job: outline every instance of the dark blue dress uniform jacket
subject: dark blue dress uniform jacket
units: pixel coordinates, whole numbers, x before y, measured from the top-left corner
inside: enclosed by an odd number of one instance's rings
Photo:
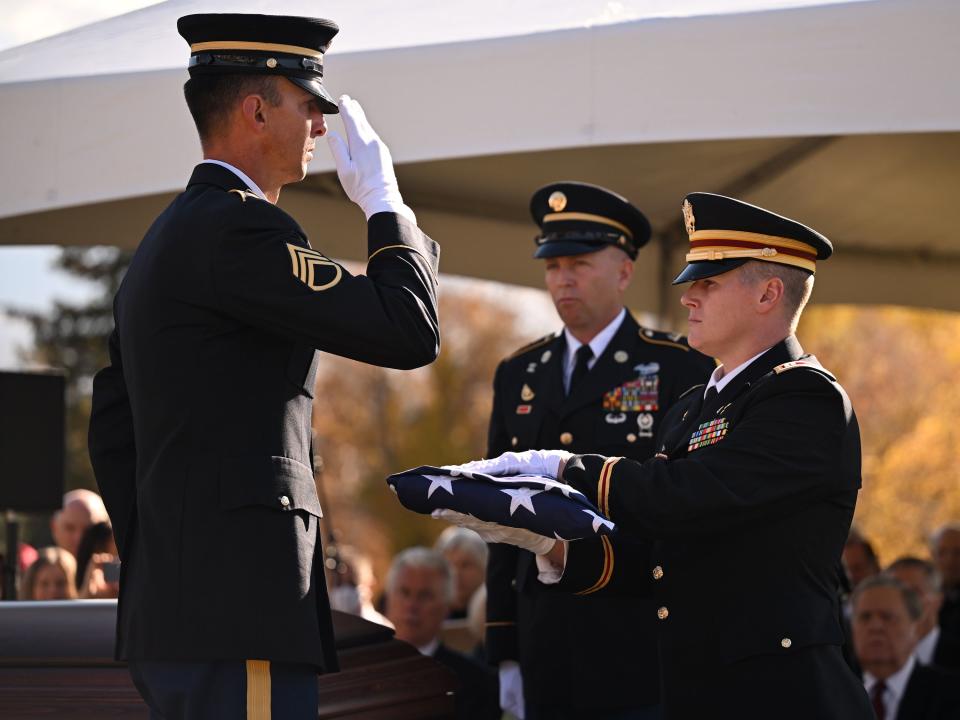
[[[124,659],[177,660],[256,659],[311,664],[328,671],[337,669],[317,522],[322,514],[312,473],[311,420],[318,349],[384,367],[412,368],[432,362],[439,348],[436,290],[438,246],[409,221],[392,213],[375,214],[368,223],[368,275],[355,277],[311,248],[303,230],[282,210],[250,193],[232,172],[215,164],[198,165],[187,187],[156,220],[141,243],[114,301],[115,330],[109,341],[110,365],[95,376],[89,445],[97,481],[112,520],[122,560],[117,652]]]
[[[554,448],[628,456],[642,461],[655,453],[654,436],[668,409],[690,386],[705,383],[714,366],[713,361],[688,347],[683,337],[641,328],[628,312],[603,354],[569,397],[565,397],[562,366],[565,350],[564,334],[552,335],[522,349],[499,365],[494,382],[494,403],[488,439],[489,458],[510,450]],[[522,663],[525,696],[532,702],[590,713],[590,709],[611,709],[657,704],[659,689],[654,622],[635,598],[569,594],[547,591],[536,581],[537,569],[531,553],[503,544],[491,544],[488,568],[486,649],[489,661],[518,660]]]
[[[561,587],[574,591],[603,582],[605,592],[653,594],[652,616],[659,630],[665,709],[668,718],[724,717],[869,719],[873,715],[861,684],[842,660],[838,592],[841,552],[849,529],[861,480],[860,434],[854,411],[842,386],[809,355],[805,364],[792,363],[804,357],[798,341],[791,336],[755,360],[711,401],[704,402],[703,387],[695,389],[672,408],[664,426],[659,450],[665,455],[641,463],[589,455],[570,459],[563,479],[585,493],[617,524],[655,542],[652,558],[631,555],[632,545],[572,542]]]

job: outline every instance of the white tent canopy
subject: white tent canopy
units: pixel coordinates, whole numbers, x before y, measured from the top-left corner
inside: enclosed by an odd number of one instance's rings
[[[177,16],[193,12],[227,11],[323,14],[343,27],[325,61],[326,85],[359,98],[394,153],[403,191],[427,231],[443,244],[443,271],[537,285],[540,268],[529,260],[533,230],[525,206],[538,184],[564,178],[599,182],[628,196],[647,212],[658,231],[656,244],[641,253],[640,278],[631,301],[643,309],[667,311],[672,303],[665,281],[683,264],[677,211],[685,191],[728,192],[808,222],[834,240],[838,254],[820,273],[817,295],[821,301],[888,302],[960,309],[960,295],[951,287],[960,267],[960,245],[950,227],[950,211],[960,188],[960,85],[953,75],[960,64],[960,4],[949,0],[874,0],[835,3],[739,1],[749,12],[704,15],[716,2],[506,2],[469,3],[418,1],[288,2],[170,0],[158,5],[0,53],[1,154],[6,171],[0,181],[0,243],[136,243],[155,214],[183,184],[200,152],[181,94],[188,49],[175,30]],[[339,193],[328,154],[320,152],[305,183],[285,189],[280,201],[301,221],[316,245],[339,257],[362,258],[362,217]],[[685,17],[663,17],[671,9],[687,12]]]

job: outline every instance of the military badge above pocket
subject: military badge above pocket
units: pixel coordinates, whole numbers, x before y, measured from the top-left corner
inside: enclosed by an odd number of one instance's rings
[[[640,376],[636,379],[623,384],[607,392],[603,398],[603,409],[608,412],[626,413],[633,412],[655,412],[659,410],[659,376],[654,374]]]
[[[702,423],[692,435],[689,442],[687,450],[689,452],[710,445],[720,442],[728,432],[729,424],[727,418],[719,417],[712,420]]]

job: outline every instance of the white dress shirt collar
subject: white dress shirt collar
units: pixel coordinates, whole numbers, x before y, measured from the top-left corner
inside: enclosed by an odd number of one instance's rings
[[[205,159],[201,162],[218,165],[227,169],[234,173],[247,187],[261,198],[267,200],[266,196],[256,183],[242,171],[236,167],[226,162],[214,159]]]
[[[588,363],[588,368],[592,368],[600,356],[605,350],[618,330],[626,315],[626,309],[622,308],[613,320],[591,339],[588,343],[594,355]],[[566,342],[566,348],[564,358],[564,376],[565,386],[567,386],[575,364],[576,352],[583,344],[572,335],[568,329],[564,326],[564,334]]]
[[[936,625],[918,642],[914,653],[918,661],[923,665],[932,665],[935,652],[940,636],[940,627]]]
[[[911,655],[902,668],[885,680],[886,688],[883,694],[883,699],[886,717],[890,719],[896,718],[905,690],[917,661],[915,656]],[[872,699],[872,690],[879,680],[870,673],[864,671],[864,686],[868,694]]]
[[[417,648],[419,652],[423,655],[432,657],[438,649],[440,642],[438,638],[434,638],[434,639],[425,645]]]
[[[734,378],[748,367],[752,363],[771,348],[767,348],[731,370],[727,372],[722,364],[716,367],[712,374],[704,391],[704,396],[711,387],[715,387],[718,393],[722,391]]]

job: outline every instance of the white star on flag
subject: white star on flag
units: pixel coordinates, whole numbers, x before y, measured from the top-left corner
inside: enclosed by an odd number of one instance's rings
[[[536,514],[532,501],[532,497],[544,491],[526,487],[521,487],[516,489],[501,489],[501,491],[511,497],[510,513],[511,517],[519,507],[523,507],[529,510],[532,514]]]
[[[615,525],[613,522],[588,509],[581,510],[593,517],[592,527],[594,532],[598,532],[600,526],[602,525],[613,531]]]
[[[452,478],[448,476],[425,475],[425,477],[431,481],[431,483],[427,491],[427,498],[430,498],[433,493],[439,488],[443,489],[452,496],[454,493],[452,487]]]

